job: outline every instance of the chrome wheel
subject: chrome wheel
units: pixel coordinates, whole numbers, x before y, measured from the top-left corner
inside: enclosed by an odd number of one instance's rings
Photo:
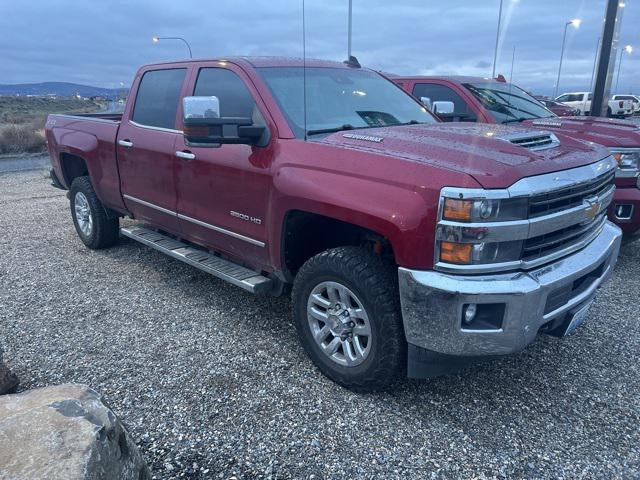
[[[85,237],[90,237],[93,229],[93,219],[88,200],[84,193],[80,192],[76,192],[74,199],[74,208],[77,225],[80,230]]]
[[[361,302],[353,292],[340,283],[328,281],[319,284],[314,288],[309,296],[307,304],[307,314],[309,326],[313,337],[323,353],[333,361],[341,365],[351,367],[361,364],[367,357],[371,348],[371,325],[367,314]]]

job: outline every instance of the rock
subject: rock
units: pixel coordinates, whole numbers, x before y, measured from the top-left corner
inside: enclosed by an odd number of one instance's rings
[[[14,393],[19,383],[18,377],[9,370],[7,366],[3,362],[3,353],[1,345],[0,348],[0,395],[8,393]]]
[[[116,416],[103,402],[95,391],[83,385],[61,385],[0,397],[0,478],[85,479],[97,480],[104,479],[121,479],[146,480],[151,478],[150,471],[129,434]]]

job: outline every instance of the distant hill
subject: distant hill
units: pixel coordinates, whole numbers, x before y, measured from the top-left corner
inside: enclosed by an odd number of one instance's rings
[[[119,97],[126,93],[129,89],[111,89],[64,82],[45,82],[41,83],[5,85],[0,84],[0,96],[31,95],[43,96],[44,95],[55,95],[61,97],[71,97],[77,95],[84,97],[102,96],[111,99]]]

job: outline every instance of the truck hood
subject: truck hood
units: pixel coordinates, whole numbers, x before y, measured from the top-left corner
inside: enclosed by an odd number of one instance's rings
[[[541,128],[555,132],[561,132],[579,139],[596,143],[609,147],[618,147],[627,148],[640,147],[640,127],[632,122],[624,120],[613,119],[598,117],[555,117],[543,119],[529,120],[524,121],[521,125],[533,128]]]
[[[598,161],[607,156],[609,151],[598,145],[592,145],[555,133],[560,145],[542,150],[532,150],[513,144],[510,139],[535,137],[551,134],[548,130],[489,124],[455,123],[440,123],[431,125],[413,125],[349,130],[335,133],[316,141],[341,148],[353,149],[432,165],[470,175],[485,188],[506,188],[521,178],[580,166]]]

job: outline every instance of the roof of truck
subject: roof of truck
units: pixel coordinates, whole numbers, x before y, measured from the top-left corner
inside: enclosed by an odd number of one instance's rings
[[[444,75],[440,76],[436,75],[423,76],[417,75],[411,76],[394,75],[390,76],[395,80],[447,80],[456,82],[461,83],[495,83],[499,81],[495,78],[474,76],[452,75]]]
[[[198,59],[188,59],[154,63],[145,65],[147,67],[176,64],[208,62],[225,62],[243,64],[247,64],[253,67],[300,67],[304,66],[309,67],[353,68],[342,62],[309,58],[305,59],[294,57],[270,56],[234,56],[230,57],[222,57]]]

